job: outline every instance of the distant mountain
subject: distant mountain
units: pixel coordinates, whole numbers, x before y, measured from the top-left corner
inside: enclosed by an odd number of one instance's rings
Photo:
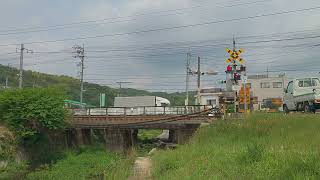
[[[24,72],[24,87],[54,87],[65,90],[69,99],[72,100],[79,100],[80,86],[79,80],[68,76],[60,75],[53,75],[31,71],[29,70]],[[118,95],[119,90],[114,88],[97,84],[85,82],[84,85],[86,91],[84,93],[84,102],[91,105],[98,106],[99,104],[99,93],[105,93],[106,95],[107,106],[112,106],[114,98]],[[149,95],[158,96],[166,98],[170,101],[172,105],[184,105],[185,96],[185,92],[166,93],[164,92],[150,92],[148,91],[129,88],[123,88],[120,93],[124,96],[128,96]],[[6,77],[8,77],[8,86],[11,88],[17,88],[18,84],[18,76],[19,72],[18,69],[1,65],[0,66],[0,87],[3,88],[5,87]],[[194,98],[195,92],[190,92],[190,104],[194,104]]]

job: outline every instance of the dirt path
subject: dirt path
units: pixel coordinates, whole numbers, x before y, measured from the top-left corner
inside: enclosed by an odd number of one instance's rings
[[[151,179],[151,169],[152,163],[150,158],[148,157],[138,157],[135,162],[134,165],[133,172],[134,170],[133,176],[128,179],[130,180],[140,180]]]

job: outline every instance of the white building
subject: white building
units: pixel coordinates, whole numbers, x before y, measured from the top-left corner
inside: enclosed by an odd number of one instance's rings
[[[247,85],[251,87],[252,94],[253,96],[258,98],[258,105],[254,105],[254,109],[259,109],[265,100],[273,98],[276,98],[283,99],[284,91],[283,91],[286,86],[288,82],[288,78],[284,75],[272,76],[272,77],[268,75],[249,75],[247,79]]]
[[[222,95],[223,91],[221,88],[207,88],[205,89],[201,89],[200,92],[200,105],[212,105],[214,107],[219,107],[219,97]],[[196,98],[198,97],[196,96],[195,96]],[[195,103],[198,104],[198,102]]]

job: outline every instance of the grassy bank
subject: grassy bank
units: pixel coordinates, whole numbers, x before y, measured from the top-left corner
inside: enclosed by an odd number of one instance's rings
[[[106,153],[104,149],[100,148],[94,148],[96,149],[89,148],[91,149],[83,149],[77,152],[71,151],[66,153],[66,156],[51,166],[44,166],[33,172],[27,175],[27,179],[33,180],[52,179],[52,180],[59,179],[63,180],[92,179],[126,179],[132,174],[131,168],[133,161],[133,159],[129,157],[125,158],[119,155],[111,153]]]
[[[295,179],[320,179],[320,115],[297,115],[297,114],[285,116],[281,114],[254,114],[244,120],[220,121],[201,129],[188,145],[180,146],[177,150],[169,151],[160,151],[153,156],[153,173],[154,179]]]

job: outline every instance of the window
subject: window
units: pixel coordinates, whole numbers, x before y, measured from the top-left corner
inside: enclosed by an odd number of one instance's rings
[[[303,86],[306,87],[311,87],[312,85],[311,79],[308,79],[303,81]]]
[[[262,82],[261,84],[261,88],[270,88],[270,83],[268,82]]]
[[[287,89],[287,93],[293,93],[293,81],[289,82]]]
[[[319,79],[317,78],[312,78],[312,86],[318,86],[320,83],[319,84]]]
[[[311,87],[318,86],[319,84],[319,79],[317,78],[307,78],[303,79],[299,79],[298,82],[298,86],[301,87]]]
[[[273,88],[282,88],[282,82],[273,82]]]
[[[208,100],[207,101],[207,105],[216,105],[216,99],[210,99]]]
[[[312,78],[312,86],[319,86],[319,79],[317,78]]]

